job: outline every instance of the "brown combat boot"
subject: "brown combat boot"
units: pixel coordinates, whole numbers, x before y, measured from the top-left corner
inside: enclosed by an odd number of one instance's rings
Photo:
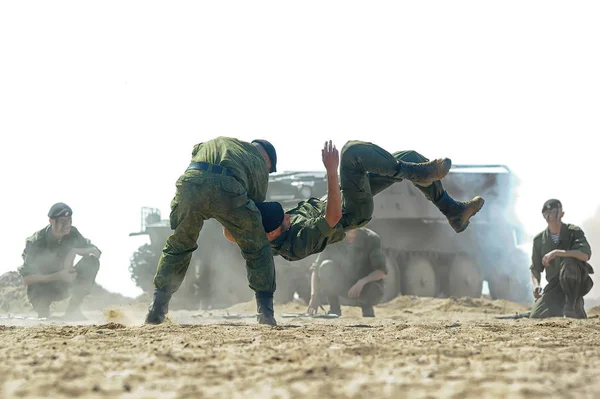
[[[464,202],[456,201],[445,192],[444,192],[440,198],[436,201],[434,203],[447,218],[449,223],[456,233],[459,233],[465,230],[468,226],[470,222],[470,218],[474,216],[484,205],[485,201],[482,197],[478,196],[474,197],[472,200]]]
[[[448,158],[444,158],[420,163],[415,163],[402,161],[398,161],[398,171],[395,176],[412,182],[415,184],[422,186],[429,186],[434,182],[443,179],[448,173],[451,167],[451,160]]]

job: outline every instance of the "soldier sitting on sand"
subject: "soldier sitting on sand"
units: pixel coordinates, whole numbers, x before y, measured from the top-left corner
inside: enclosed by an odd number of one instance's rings
[[[27,288],[27,294],[30,301],[39,318],[49,317],[51,303],[65,299],[71,294],[70,302],[64,316],[68,320],[86,320],[80,308],[85,296],[89,294],[99,269],[99,260],[101,253],[98,248],[93,245],[72,225],[72,209],[64,203],[57,203],[52,206],[48,214],[50,224],[26,239],[26,246],[22,255],[24,262],[19,271]],[[83,257],[77,264],[73,265],[76,255]]]
[[[548,225],[546,229],[534,238],[532,256],[531,273],[536,301],[532,308],[530,318],[558,317],[587,318],[585,310],[583,297],[591,290],[593,283],[589,274],[593,274],[593,270],[588,262],[591,256],[591,249],[583,231],[575,225],[562,223],[562,218],[564,214],[561,202],[556,199],[550,199],[543,205],[542,214]],[[542,292],[540,283],[541,272],[545,269],[547,283]]]

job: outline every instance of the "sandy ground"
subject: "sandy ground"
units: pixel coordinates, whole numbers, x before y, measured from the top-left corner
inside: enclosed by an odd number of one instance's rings
[[[305,312],[305,307],[295,304],[276,307],[279,327],[258,326],[251,315],[255,309],[252,303],[240,304],[226,311],[203,312],[173,311],[169,323],[159,326],[142,326],[144,310],[141,305],[124,305],[86,314],[96,319],[80,325],[65,325],[59,321],[41,321],[13,317],[0,320],[0,398],[41,397],[204,398],[212,397],[241,398],[302,398],[307,397],[360,398],[600,398],[600,320],[593,308],[588,320],[547,319],[542,321],[520,320],[498,320],[494,316],[526,310],[519,305],[502,301],[400,297],[376,308],[377,318],[361,318],[359,309],[343,307],[344,316],[338,319],[284,318],[283,313]]]

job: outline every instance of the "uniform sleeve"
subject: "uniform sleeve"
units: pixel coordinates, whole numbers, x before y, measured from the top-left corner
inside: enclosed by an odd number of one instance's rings
[[[577,250],[582,252],[586,254],[591,258],[591,248],[586,238],[584,233],[581,229],[577,227],[572,227],[572,239],[571,250]]]
[[[92,244],[90,240],[86,238],[77,230],[76,229],[73,233],[74,237],[74,244],[76,248],[96,248],[100,253],[101,251],[93,244]]]
[[[251,180],[250,185],[250,189],[247,196],[255,202],[264,202],[266,199],[267,190],[268,186],[268,173],[266,177],[257,177]]]
[[[370,266],[372,271],[380,270],[387,274],[386,260],[383,251],[381,247],[381,241],[379,237],[375,236],[369,240],[369,258]]]
[[[541,278],[541,274],[543,270],[542,257],[540,249],[541,249],[541,245],[538,241],[534,240],[532,252],[532,259],[530,269],[532,273],[539,281]]]
[[[18,269],[19,274],[24,277],[38,273],[34,265],[34,261],[36,256],[36,251],[34,243],[28,240],[27,239],[25,248],[22,254],[23,261],[23,265],[21,265]]]

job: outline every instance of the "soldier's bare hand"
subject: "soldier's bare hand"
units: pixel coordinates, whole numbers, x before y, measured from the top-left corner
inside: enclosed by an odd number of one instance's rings
[[[535,299],[539,299],[542,295],[542,288],[538,286],[534,288],[533,293]]]
[[[317,314],[320,303],[317,295],[313,295],[315,296],[311,296],[307,310],[307,314],[312,315]]]
[[[326,141],[324,147],[322,151],[322,160],[325,167],[327,171],[332,171],[330,172],[336,171],[337,174],[337,170],[339,163],[339,154],[337,148],[333,145],[331,140]]]
[[[547,267],[548,266],[549,266],[551,261],[557,256],[557,251],[555,250],[553,250],[549,252],[542,258],[542,264]]]
[[[352,299],[360,298],[359,297],[360,295],[364,286],[364,284],[360,280],[352,286],[348,292],[348,297]]]

